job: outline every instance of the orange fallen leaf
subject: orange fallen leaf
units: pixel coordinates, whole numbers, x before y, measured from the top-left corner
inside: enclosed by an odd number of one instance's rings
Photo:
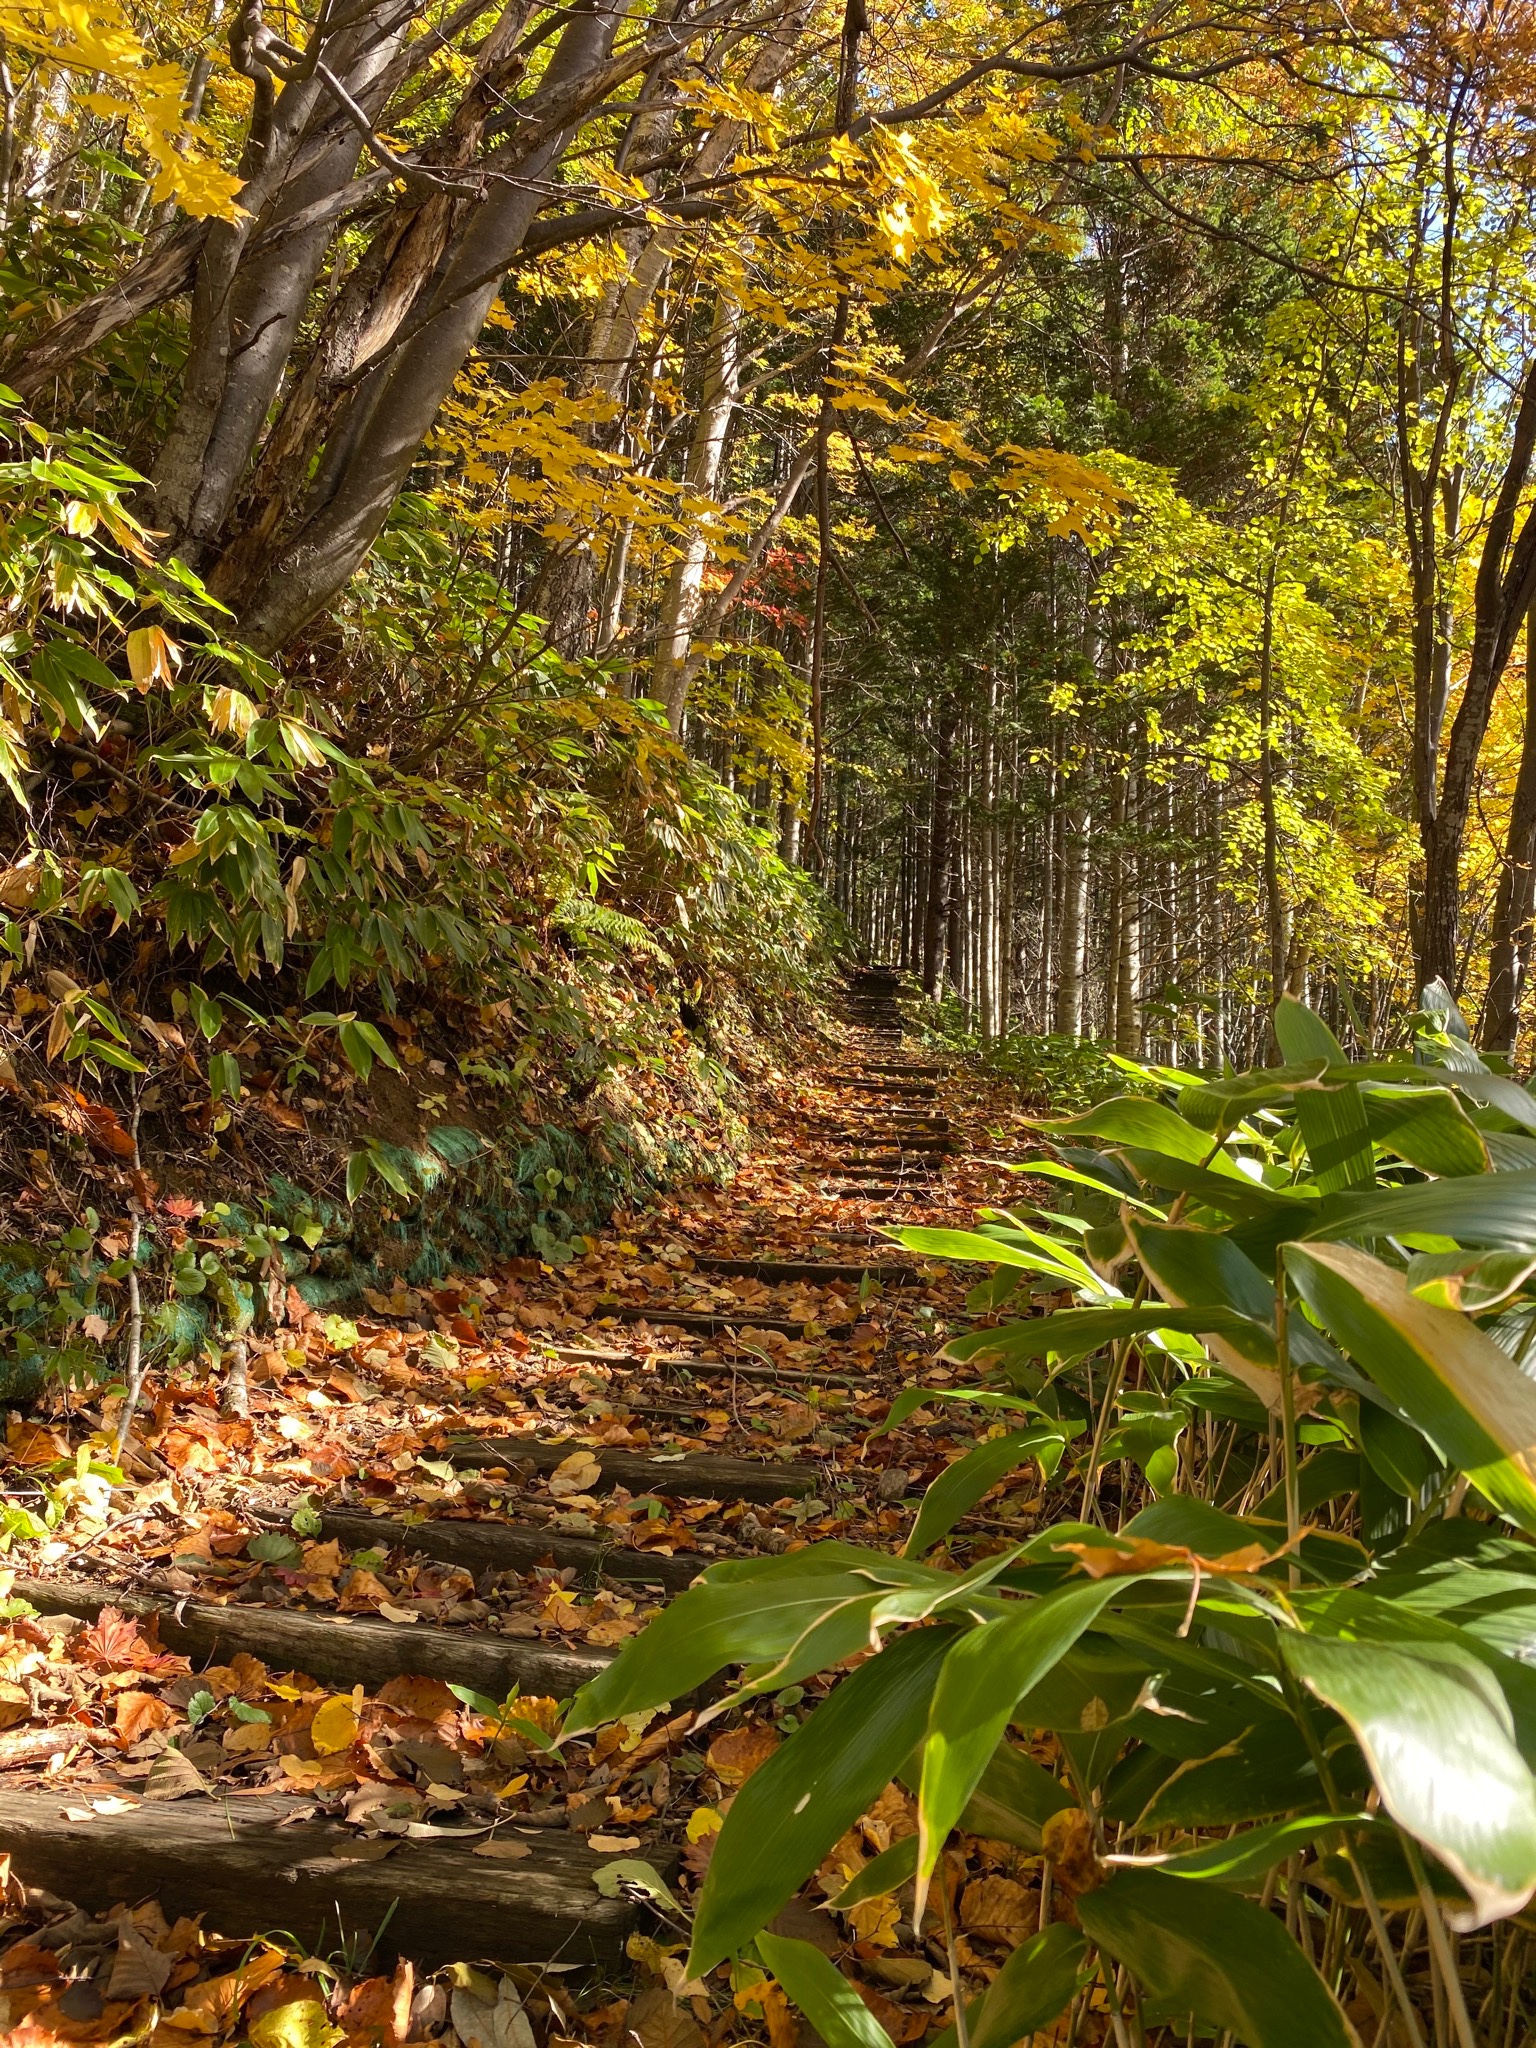
[[[1180,1565],[1191,1566],[1203,1574],[1213,1576],[1247,1576],[1284,1555],[1289,1544],[1272,1551],[1257,1542],[1214,1558],[1203,1557],[1187,1547],[1162,1544],[1141,1537],[1122,1546],[1069,1542],[1051,1546],[1058,1551],[1076,1555],[1086,1574],[1095,1579],[1140,1573]]]
[[[740,1785],[776,1751],[781,1741],[779,1734],[768,1723],[753,1721],[719,1736],[708,1746],[707,1759],[712,1770],[727,1784]]]

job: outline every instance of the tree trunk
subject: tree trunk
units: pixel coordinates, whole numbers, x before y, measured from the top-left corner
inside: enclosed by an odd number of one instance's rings
[[[1073,798],[1065,811],[1058,949],[1058,967],[1053,1028],[1058,1033],[1078,1039],[1083,1033],[1083,1000],[1088,923],[1091,810],[1086,803],[1078,800],[1077,775],[1073,776]]]
[[[1513,1055],[1517,1047],[1521,1004],[1530,962],[1533,912],[1536,908],[1536,612],[1530,612],[1526,621],[1525,706],[1522,746],[1494,912],[1490,947],[1489,980],[1480,1037],[1483,1048]]]
[[[689,659],[710,549],[711,533],[702,516],[694,520],[679,558],[673,566],[662,603],[654,661],[652,694],[664,705],[673,732],[681,731],[689,679]],[[686,485],[690,494],[710,500],[717,495],[730,423],[735,408],[740,304],[723,287],[716,297],[703,390],[686,466]]]
[[[367,555],[474,343],[533,219],[546,200],[543,188],[564,153],[580,119],[582,82],[590,78],[596,88],[611,47],[617,17],[583,0],[573,11],[539,87],[526,104],[529,133],[551,130],[517,165],[519,176],[499,182],[473,214],[432,291],[420,326],[365,378],[329,438],[319,480],[297,531],[287,538],[241,610],[241,633],[261,651],[270,652],[284,644],[339,593]]]

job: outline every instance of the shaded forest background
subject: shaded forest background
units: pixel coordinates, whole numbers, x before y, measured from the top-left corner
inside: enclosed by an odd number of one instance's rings
[[[217,1139],[254,1100],[296,1132],[325,1094],[451,1049],[532,1121],[656,1060],[709,1061],[732,1003],[767,1015],[846,942],[915,969],[950,1034],[1098,1040],[1124,1053],[1217,1066],[1261,1057],[1276,994],[1306,996],[1353,1051],[1384,1043],[1436,977],[1459,997],[1488,1049],[1518,1049],[1536,854],[1536,742],[1521,634],[1536,583],[1529,469],[1536,422],[1530,271],[1536,37],[1516,4],[1122,6],[929,8],[537,5],[79,6],[0,5],[5,687],[7,1082],[89,1151],[158,1112],[149,1077],[180,1075],[177,1111]]]

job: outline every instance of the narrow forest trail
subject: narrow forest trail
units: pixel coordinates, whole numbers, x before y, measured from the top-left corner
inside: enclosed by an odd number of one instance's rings
[[[960,1221],[1007,1186],[986,1157],[999,1114],[975,1080],[945,1071],[904,1042],[894,972],[855,972],[841,1041],[823,1064],[761,1094],[748,1158],[729,1187],[680,1192],[559,1270],[528,1259],[418,1295],[402,1288],[350,1324],[309,1314],[252,1358],[243,1404],[219,1381],[172,1380],[138,1416],[122,1463],[131,1480],[98,1534],[19,1549],[12,1593],[29,1604],[0,1641],[0,1850],[9,1851],[21,1970],[0,1959],[12,2020],[68,2019],[75,2040],[120,2039],[150,2000],[205,2039],[273,2002],[257,1981],[225,1982],[236,1963],[289,1983],[293,1956],[248,1944],[271,1932],[363,1975],[398,1953],[405,1973],[456,1962],[620,1966],[643,1913],[631,1860],[686,1890],[708,1860],[710,1814],[793,1721],[801,1689],[688,1739],[696,1705],[547,1754],[539,1744],[558,1707],[706,1563],[828,1536],[898,1546],[921,1488],[984,1427],[918,1413],[901,1431],[869,1437],[900,1385],[965,1376],[934,1358],[963,1317],[964,1277],[906,1254],[882,1233],[900,1222]],[[75,1455],[111,1416],[11,1422],[8,1485]],[[411,2028],[363,2038],[429,2038],[439,1992],[423,1984]]]

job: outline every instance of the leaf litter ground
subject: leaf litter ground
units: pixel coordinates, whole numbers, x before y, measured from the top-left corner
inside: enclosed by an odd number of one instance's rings
[[[552,1753],[557,1698],[452,1684],[427,1669],[348,1685],[245,1650],[214,1662],[167,1646],[191,1613],[314,1618],[337,1660],[336,1630],[369,1624],[601,1660],[634,1634],[667,1593],[716,1558],[784,1550],[826,1535],[897,1549],[910,1529],[915,1498],[983,1429],[939,1404],[870,1439],[903,1385],[964,1380],[934,1354],[967,1320],[955,1269],[920,1265],[879,1235],[892,1224],[952,1222],[1015,1185],[987,1162],[1019,1138],[1012,1112],[976,1080],[951,1076],[930,1108],[949,1120],[951,1156],[941,1177],[903,1167],[878,1188],[848,1194],[847,1163],[886,1141],[888,1106],[848,1071],[862,1050],[855,1036],[834,1071],[766,1085],[755,1106],[756,1149],[731,1187],[686,1193],[627,1217],[561,1269],[525,1259],[425,1291],[372,1295],[353,1318],[315,1316],[292,1294],[288,1324],[251,1348],[243,1413],[231,1413],[225,1375],[174,1374],[136,1416],[117,1487],[91,1470],[108,1457],[117,1416],[60,1399],[6,1429],[6,1484],[16,1498],[46,1492],[62,1514],[51,1541],[15,1545],[0,1651],[0,1793],[31,1788],[56,1798],[59,1830],[89,1829],[144,1803],[271,1813],[273,1828],[328,1816],[358,1861],[409,1860],[424,1843],[456,1845],[466,1895],[489,1864],[518,1864],[555,1830],[588,1846],[598,1887],[619,1890],[633,1861],[664,1869],[683,1902],[701,1879],[728,1802],[826,1688],[819,1679],[693,1736],[690,1706],[609,1727]],[[684,1986],[682,1923],[671,1905],[630,1937],[624,1977],[473,1955],[426,1972],[408,1955],[388,1969],[389,1941],[306,1955],[277,1933],[255,1941],[137,1895],[73,1906],[1,1864],[0,2017],[19,2048],[63,2042],[251,2042],[254,2048],[404,2047],[527,2048],[568,2040],[674,2048],[757,2038],[790,2048],[803,2029],[780,1991],[747,1972]],[[900,1891],[835,1914],[823,1902],[916,1822],[911,1797],[893,1782],[779,1923],[831,1953],[897,2043],[921,2042],[953,2021],[955,1980],[979,1992],[1020,1940],[1071,1906],[1033,1858],[1004,1843],[970,1839],[943,1864],[939,1894],[953,1944],[915,1937]],[[951,1541],[966,1561],[1049,1513],[1031,1467],[987,1495]],[[784,1493],[685,1492],[698,1458],[783,1466]],[[452,1536],[514,1524],[527,1539],[517,1568],[452,1562]],[[500,1462],[464,1465],[464,1437],[508,1439]],[[749,1264],[844,1269],[834,1277],[727,1270]],[[615,1483],[614,1464],[639,1454],[651,1483]]]

